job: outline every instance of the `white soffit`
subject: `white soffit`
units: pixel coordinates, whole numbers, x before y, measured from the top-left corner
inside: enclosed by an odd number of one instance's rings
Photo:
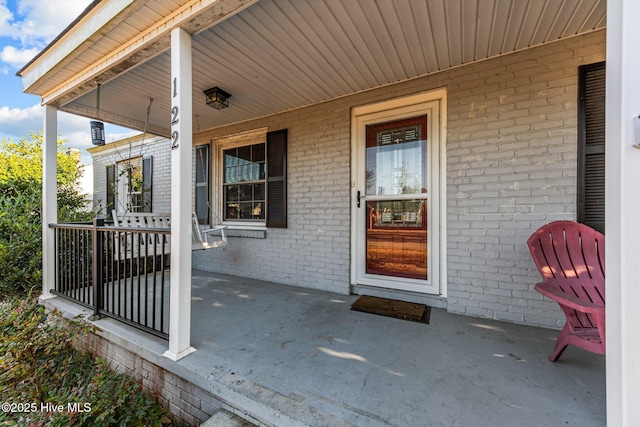
[[[194,130],[202,129],[263,116],[401,81],[604,28],[606,23],[606,0],[267,0],[262,0],[248,7],[236,5],[241,11],[210,28],[195,33],[193,41]],[[140,129],[145,120],[149,98],[154,98],[150,123],[157,133],[166,134],[169,128],[170,92],[170,54],[166,49],[140,61],[102,85],[100,110],[105,112],[105,120]],[[185,1],[157,0],[141,7],[126,20],[95,41],[93,46],[65,67],[64,78],[83,69],[90,61],[108,54],[124,43],[128,35],[149,26]],[[217,85],[232,94],[230,108],[218,111],[205,106],[202,91]],[[60,109],[90,117],[95,111],[95,91],[85,92]]]

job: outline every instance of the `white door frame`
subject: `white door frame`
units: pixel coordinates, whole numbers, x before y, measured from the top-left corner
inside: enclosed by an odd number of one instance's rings
[[[370,286],[394,290],[424,293],[446,297],[446,217],[445,213],[446,165],[445,157],[446,137],[446,88],[353,108],[351,116],[351,133],[352,165],[351,192],[351,284]],[[439,161],[437,170],[429,172],[433,191],[429,201],[432,206],[429,229],[430,266],[429,272],[431,286],[417,285],[414,279],[393,279],[392,287],[379,279],[366,276],[364,262],[364,241],[362,220],[364,216],[362,208],[357,207],[357,191],[364,195],[364,181],[362,145],[364,144],[367,125],[404,119],[426,114],[431,110],[433,117],[429,134],[438,144],[435,151]]]

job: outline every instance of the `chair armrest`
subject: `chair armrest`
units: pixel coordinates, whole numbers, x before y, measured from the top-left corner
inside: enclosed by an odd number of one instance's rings
[[[535,290],[547,297],[563,305],[584,313],[599,314],[604,311],[605,307],[602,305],[596,304],[577,297],[564,292],[559,288],[546,283],[539,283],[535,285]]]

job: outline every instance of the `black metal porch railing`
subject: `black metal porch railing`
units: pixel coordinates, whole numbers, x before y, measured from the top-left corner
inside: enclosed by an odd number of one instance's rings
[[[164,338],[168,338],[169,278],[167,271],[170,249],[170,229],[137,228],[105,226],[104,220],[98,219],[91,224],[53,224],[49,226],[55,230],[56,265],[54,294],[74,301],[93,310],[95,316],[108,316]]]

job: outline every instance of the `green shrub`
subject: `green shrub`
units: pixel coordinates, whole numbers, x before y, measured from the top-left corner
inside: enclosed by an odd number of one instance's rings
[[[28,292],[33,288],[41,286],[42,272],[42,234],[40,216],[41,195],[39,183],[28,181],[17,183],[9,181],[0,184],[0,269],[3,273],[0,277],[0,291],[4,294],[22,291]]]
[[[91,331],[84,322],[74,321],[66,322],[57,312],[47,313],[33,298],[23,299],[12,298],[0,303],[0,394],[3,402],[35,405],[27,411],[20,412],[0,411],[0,425],[66,426],[159,426],[172,424],[169,414],[151,394],[143,390],[141,385],[129,377],[111,370],[104,361],[74,347],[75,340]],[[44,404],[46,408],[64,405],[63,412],[42,410]],[[77,404],[76,410],[68,411],[68,404]]]
[[[37,133],[16,142],[10,139],[0,140],[0,272],[0,290],[1,294],[27,292],[41,286],[42,274],[42,234],[41,217],[42,195],[42,133]],[[58,216],[60,222],[68,222],[90,220],[93,215],[83,209],[85,204],[84,197],[79,188],[79,178],[82,172],[75,160],[61,151],[62,141],[58,141],[57,178]]]

